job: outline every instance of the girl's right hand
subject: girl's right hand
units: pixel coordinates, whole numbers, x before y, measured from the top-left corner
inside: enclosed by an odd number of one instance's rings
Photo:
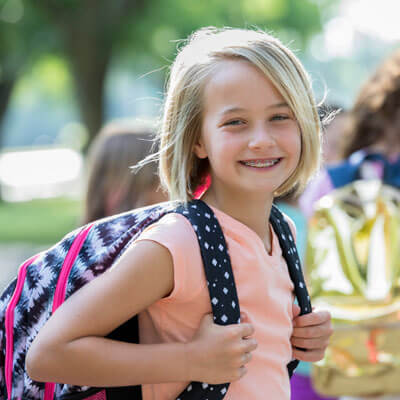
[[[218,325],[214,323],[212,314],[206,314],[203,318],[199,328],[192,340],[187,345],[187,364],[190,380],[195,381],[206,382],[212,384],[220,384],[237,380],[241,378],[247,371],[245,365],[250,361],[252,356],[251,352],[256,349],[257,345],[256,339],[250,336],[255,332],[253,326],[249,323],[243,323],[225,326]]]

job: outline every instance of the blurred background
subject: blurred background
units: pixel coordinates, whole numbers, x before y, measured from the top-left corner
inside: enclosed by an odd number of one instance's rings
[[[10,279],[21,261],[60,239],[65,233],[79,225],[82,212],[82,195],[85,179],[85,153],[104,122],[117,119],[137,118],[146,120],[158,118],[162,103],[165,77],[180,40],[201,26],[259,27],[275,34],[297,54],[310,73],[318,99],[346,108],[350,106],[360,85],[386,55],[398,45],[400,38],[398,19],[400,3],[396,0],[228,0],[0,0],[0,291]]]

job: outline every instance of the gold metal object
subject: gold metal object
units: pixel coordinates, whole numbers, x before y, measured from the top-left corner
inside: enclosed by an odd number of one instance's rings
[[[380,180],[361,180],[336,190],[322,198],[316,205],[315,212],[309,224],[306,265],[313,303],[315,307],[329,310],[332,315],[334,331],[324,359],[315,365],[313,372],[314,386],[323,394],[332,396],[347,395],[357,396],[387,393],[400,393],[400,191],[392,187],[383,185]]]

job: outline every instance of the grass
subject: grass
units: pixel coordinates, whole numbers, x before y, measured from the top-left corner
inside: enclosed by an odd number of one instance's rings
[[[0,243],[25,242],[36,244],[53,244],[62,238],[65,234],[79,226],[79,220],[82,206],[80,201],[67,198],[57,198],[55,199],[44,199],[18,203],[0,203]]]

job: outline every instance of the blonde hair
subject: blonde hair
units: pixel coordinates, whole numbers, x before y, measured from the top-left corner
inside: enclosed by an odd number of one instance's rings
[[[89,149],[87,189],[85,201],[84,222],[85,223],[113,214],[120,213],[145,204],[140,204],[141,194],[147,190],[155,190],[159,183],[156,164],[148,163],[138,173],[134,174],[131,169],[132,165],[136,164],[151,152],[155,133],[153,124],[135,121],[115,121],[106,125],[99,133]]]
[[[277,39],[262,31],[226,28],[222,29],[209,27],[201,29],[190,36],[185,46],[181,48],[172,66],[169,79],[160,136],[160,158],[159,171],[161,183],[168,189],[171,199],[185,201],[190,200],[196,187],[201,184],[208,167],[208,161],[198,159],[193,150],[200,137],[202,124],[203,94],[204,88],[216,66],[222,61],[235,59],[246,60],[263,72],[281,94],[295,115],[301,132],[301,155],[299,163],[293,174],[273,194],[280,197],[294,188],[298,191],[302,190],[319,166],[320,158],[320,122],[309,78],[297,57]]]

